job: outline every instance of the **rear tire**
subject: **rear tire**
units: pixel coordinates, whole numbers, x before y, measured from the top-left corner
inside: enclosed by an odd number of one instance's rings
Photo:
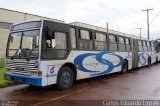
[[[58,74],[57,79],[57,89],[63,91],[61,90],[66,90],[70,88],[71,87],[73,83],[73,78],[74,80],[73,76],[73,72],[72,69],[71,69],[68,67],[65,66],[61,68]]]
[[[124,74],[128,72],[128,64],[126,60],[124,60],[121,66],[121,73]]]

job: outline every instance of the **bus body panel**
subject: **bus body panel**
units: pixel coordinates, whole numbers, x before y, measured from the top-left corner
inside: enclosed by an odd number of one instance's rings
[[[44,86],[54,84],[56,84],[57,80],[57,76],[60,69],[65,63],[73,63],[77,69],[77,80],[82,79],[98,76],[107,74],[121,71],[121,64],[125,58],[128,62],[128,68],[129,70],[132,69],[132,52],[118,52],[96,51],[71,51],[67,59],[66,60],[46,61],[41,61],[40,71],[41,70],[43,70],[43,78],[42,85]]]
[[[148,65],[148,61],[150,56],[150,53],[144,52],[138,52],[138,67],[148,66],[146,65]]]
[[[151,58],[151,64],[155,63],[156,61],[156,52],[154,51],[150,51],[152,52],[138,52],[138,67],[141,67],[149,65],[148,64],[149,58]]]
[[[152,51],[151,54],[151,64],[156,63],[157,59],[157,55],[156,51]]]

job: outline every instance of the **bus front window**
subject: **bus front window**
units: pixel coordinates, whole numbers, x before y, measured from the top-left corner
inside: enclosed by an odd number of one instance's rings
[[[8,51],[7,56],[13,56],[17,51],[20,47],[20,44],[22,32],[18,32],[20,33],[14,33],[10,34],[8,45],[8,46],[7,53]]]
[[[7,50],[7,57],[11,57],[15,59],[16,58],[38,58],[39,37],[39,30],[33,30],[29,31],[25,31],[16,33],[11,33],[9,37],[8,45]]]

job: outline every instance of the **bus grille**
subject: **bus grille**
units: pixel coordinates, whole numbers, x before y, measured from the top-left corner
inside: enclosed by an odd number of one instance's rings
[[[29,62],[25,61],[6,61],[6,68],[9,70],[14,74],[25,75],[29,76],[30,75],[30,71],[37,71],[38,69],[37,67],[36,69],[34,64],[36,63],[33,61]]]

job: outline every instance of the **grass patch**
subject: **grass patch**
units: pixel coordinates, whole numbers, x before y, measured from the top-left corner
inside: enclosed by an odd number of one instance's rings
[[[10,85],[13,85],[14,83],[10,81],[4,80],[4,74],[6,71],[6,69],[4,59],[0,59],[0,88],[6,87]]]
[[[0,69],[5,68],[5,64],[4,59],[0,59]]]

